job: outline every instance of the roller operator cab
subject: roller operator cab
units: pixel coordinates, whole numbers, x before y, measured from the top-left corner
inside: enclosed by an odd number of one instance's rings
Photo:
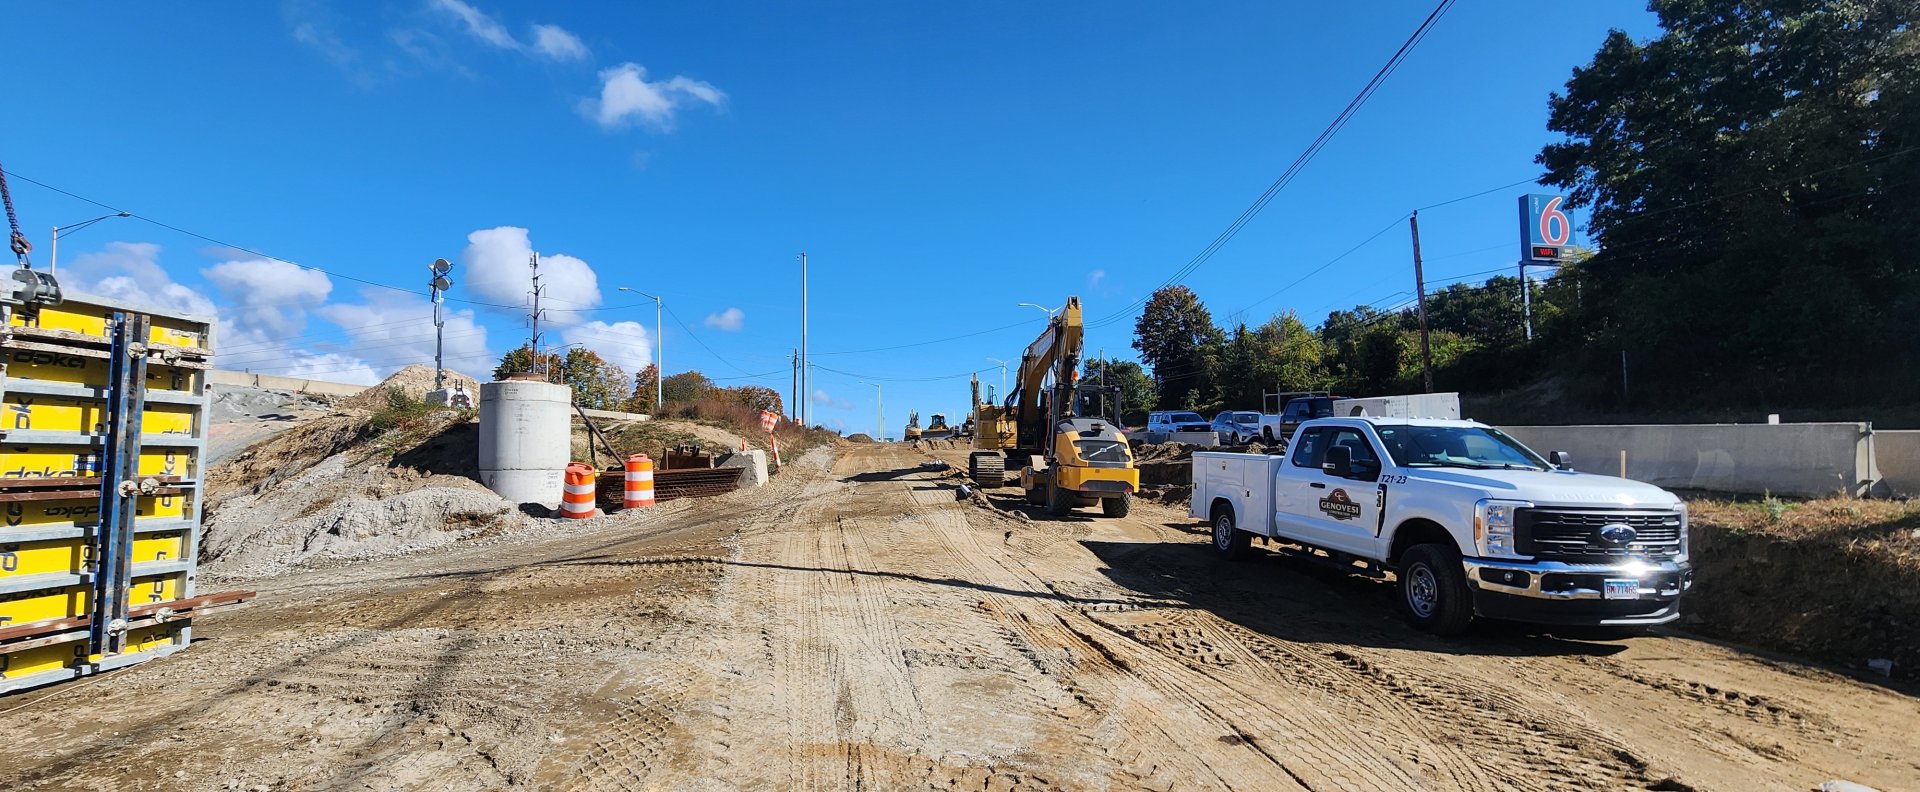
[[[1051,443],[1044,454],[1030,457],[1019,476],[1029,502],[1046,506],[1049,514],[1060,516],[1082,506],[1100,505],[1104,516],[1124,518],[1130,511],[1132,495],[1139,489],[1139,475],[1132,452],[1118,417],[1118,386],[1052,386],[1041,408],[1052,422]],[[1055,405],[1055,401],[1071,398],[1072,404]]]
[[[1693,584],[1685,503],[1659,487],[1620,478],[1575,472],[1565,454],[1556,451],[1545,459],[1495,428],[1465,420],[1355,417],[1310,420],[1301,425],[1285,454],[1267,455],[1202,452],[1194,455],[1191,515],[1210,522],[1215,549],[1228,558],[1243,556],[1254,538],[1306,546],[1346,565],[1359,564],[1396,571],[1399,607],[1413,625],[1440,634],[1459,633],[1476,617],[1572,625],[1630,626],[1663,624],[1678,619],[1680,598]]]

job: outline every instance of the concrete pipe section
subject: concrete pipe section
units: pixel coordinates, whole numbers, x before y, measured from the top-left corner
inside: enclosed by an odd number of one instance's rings
[[[537,503],[555,509],[560,503],[564,485],[564,471],[570,459],[571,391],[567,386],[538,381],[508,380],[480,385],[480,429],[478,466],[482,483],[505,499],[517,503]]]

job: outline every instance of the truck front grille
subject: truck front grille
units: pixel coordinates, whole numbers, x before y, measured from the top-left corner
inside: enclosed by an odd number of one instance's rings
[[[1543,559],[1577,563],[1600,563],[1632,557],[1668,558],[1681,552],[1681,514],[1670,511],[1630,511],[1602,509],[1533,508],[1519,510],[1517,517],[1517,549],[1523,554]],[[1604,535],[1604,529],[1614,525],[1623,525],[1633,530],[1633,538],[1624,542],[1613,541]]]

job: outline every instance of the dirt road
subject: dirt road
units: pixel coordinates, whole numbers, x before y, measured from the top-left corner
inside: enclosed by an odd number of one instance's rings
[[[1240,565],[1214,561],[1200,528],[1175,510],[1143,503],[1128,520],[1023,521],[955,498],[945,472],[921,467],[930,457],[898,446],[853,446],[826,465],[796,466],[765,489],[598,520],[575,533],[481,540],[413,556],[255,581],[262,594],[254,607],[201,622],[191,651],[96,681],[0,700],[0,786],[10,789],[477,789],[519,784],[558,789],[1294,789],[1803,790],[1837,777],[1888,790],[1915,788],[1920,770],[1920,698],[1806,667],[1680,637],[1573,641],[1506,627],[1447,642],[1411,633],[1392,617],[1387,586],[1270,554]]]

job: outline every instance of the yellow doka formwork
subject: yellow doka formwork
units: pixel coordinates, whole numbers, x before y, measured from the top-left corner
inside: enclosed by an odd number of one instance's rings
[[[169,654],[190,645],[192,617],[244,601],[250,591],[198,596],[194,583],[209,398],[206,375],[211,359],[212,321],[71,293],[57,305],[0,305],[5,321],[0,323],[0,694],[65,680]]]

